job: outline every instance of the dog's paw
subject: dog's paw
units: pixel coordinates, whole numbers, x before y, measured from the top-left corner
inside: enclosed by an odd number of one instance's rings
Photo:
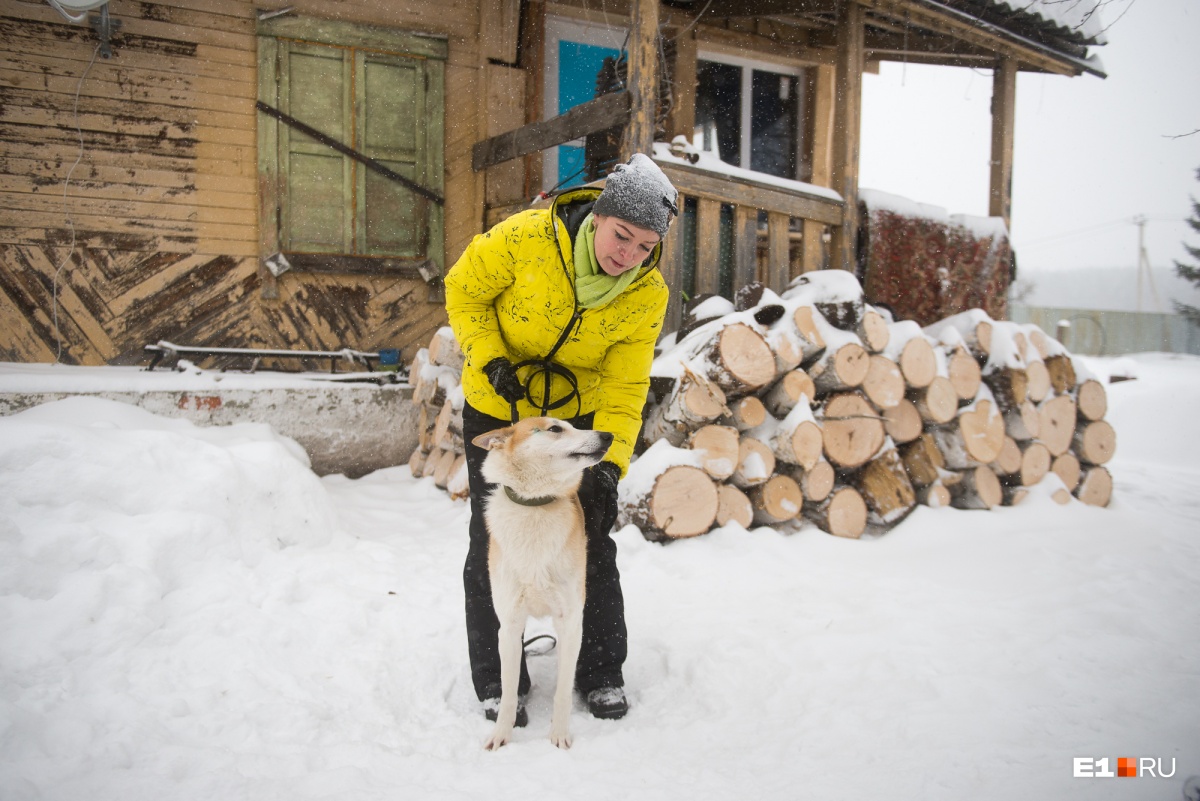
[[[558,748],[565,750],[570,749],[573,741],[571,735],[566,731],[556,731],[552,730],[550,734],[550,741]]]
[[[506,727],[497,725],[493,730],[491,734],[485,741],[483,745],[486,750],[492,751],[497,750],[511,741],[512,727]]]

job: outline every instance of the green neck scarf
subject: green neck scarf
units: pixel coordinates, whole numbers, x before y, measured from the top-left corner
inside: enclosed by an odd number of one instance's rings
[[[589,214],[582,223],[575,238],[573,257],[576,280],[576,296],[580,306],[586,309],[602,307],[610,302],[629,286],[641,271],[640,267],[631,269],[616,277],[608,275],[597,263],[594,246],[595,229],[593,215]]]

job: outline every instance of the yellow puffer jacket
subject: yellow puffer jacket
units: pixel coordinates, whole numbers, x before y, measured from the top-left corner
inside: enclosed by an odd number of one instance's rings
[[[462,379],[466,402],[484,414],[510,420],[511,406],[496,394],[481,368],[499,356],[516,364],[531,359],[544,359],[578,310],[580,318],[575,329],[554,356],[553,363],[569,369],[578,381],[579,397],[548,413],[561,419],[595,411],[594,428],[615,435],[606,459],[625,472],[630,462],[649,385],[649,371],[668,302],[668,289],[657,267],[662,244],[655,248],[636,279],[615,299],[601,308],[583,309],[576,304],[573,245],[561,212],[577,219],[599,195],[599,189],[582,188],[559,195],[550,208],[520,212],[473,239],[446,277],[446,307],[452,328],[467,357]],[[552,401],[572,392],[568,380],[555,374],[550,385]],[[538,408],[523,400],[517,407],[522,418],[541,414]],[[531,389],[535,398],[542,398],[543,380],[535,377]],[[524,383],[533,367],[517,371]]]

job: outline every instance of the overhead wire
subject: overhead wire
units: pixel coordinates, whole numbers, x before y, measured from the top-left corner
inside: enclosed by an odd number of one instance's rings
[[[1127,225],[1136,224],[1137,216],[1131,216],[1092,225],[1059,233],[1052,236],[1026,242],[1014,243],[1015,247],[1022,250],[1065,239],[1098,230]],[[1182,221],[1175,217],[1159,216],[1145,216],[1146,221],[1166,221],[1171,222]]]
[[[62,206],[65,221],[70,232],[70,243],[66,252],[57,266],[52,279],[52,315],[56,341],[56,363],[61,363],[63,345],[59,321],[59,287],[61,274],[74,253],[76,241],[76,230],[68,208],[67,197],[69,185],[74,172],[82,160],[85,150],[81,127],[79,120],[79,102],[83,84],[91,70],[104,43],[98,43],[88,64],[80,78],[75,92],[73,109],[74,121],[79,144],[77,158],[69,170],[63,183]]]

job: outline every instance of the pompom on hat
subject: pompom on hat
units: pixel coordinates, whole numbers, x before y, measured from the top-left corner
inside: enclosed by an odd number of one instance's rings
[[[680,213],[676,204],[678,193],[662,170],[646,155],[636,152],[626,164],[617,165],[607,177],[605,187],[593,207],[593,214],[616,217],[665,237],[673,217]]]

